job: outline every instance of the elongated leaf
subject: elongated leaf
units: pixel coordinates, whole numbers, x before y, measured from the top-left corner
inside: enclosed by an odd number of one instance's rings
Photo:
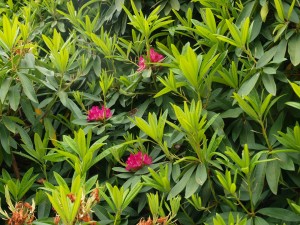
[[[0,134],[1,132],[0,141],[3,148],[7,154],[10,154],[10,148],[9,133],[8,131],[3,124],[0,124]]]
[[[300,53],[299,49],[300,43],[300,35],[295,35],[289,40],[288,45],[288,52],[290,56],[291,61],[294,66],[297,66],[300,62]]]
[[[10,87],[7,98],[8,98],[10,105],[11,109],[15,111],[18,109],[20,101],[21,96],[20,95],[20,88],[19,84],[15,84],[17,85]]]
[[[32,101],[36,103],[38,103],[37,97],[32,83],[26,75],[21,73],[17,73],[22,85],[23,89],[24,92],[27,97]]]
[[[195,176],[195,171],[190,177],[188,182],[187,183],[185,190],[185,198],[188,198],[194,194],[200,186],[198,184],[196,181]]]
[[[186,186],[191,176],[195,169],[195,166],[192,167],[185,173],[184,174],[180,181],[172,188],[168,196],[168,200],[169,199],[176,197],[176,195],[178,195],[185,187],[186,189]]]
[[[122,9],[123,3],[124,5],[124,0],[115,0],[115,4],[117,11],[121,11]]]
[[[278,190],[278,184],[281,171],[280,164],[278,162],[274,161],[271,161],[267,163],[266,174],[266,179],[271,191],[276,195]]]
[[[122,209],[124,210],[131,202],[139,192],[143,186],[141,185],[143,184],[139,183],[133,187],[129,192],[125,198],[122,204]]]
[[[264,53],[258,61],[256,65],[256,68],[261,68],[269,63],[274,56],[277,50],[277,46],[275,47],[274,47]]]
[[[0,99],[2,103],[4,103],[4,99],[5,100],[11,84],[13,79],[10,77],[6,78],[1,84],[0,91]]]
[[[67,105],[68,94],[67,93],[63,91],[59,91],[57,94],[62,104],[66,107]]]
[[[226,20],[226,23],[229,29],[230,33],[233,38],[235,42],[238,47],[242,47],[243,46],[241,33],[238,29],[237,26],[230,21],[228,20]]]
[[[274,0],[275,6],[277,13],[278,16],[282,23],[283,22],[284,22],[285,17],[284,16],[284,11],[282,3],[282,0]]]
[[[257,73],[254,75],[249,79],[243,83],[238,92],[239,95],[243,97],[244,96],[249,94],[252,90],[256,84],[258,79],[260,75],[260,73]]]
[[[215,18],[213,14],[211,9],[207,8],[206,9],[206,23],[210,29],[213,33],[217,33],[217,28]]]
[[[238,103],[241,108],[251,117],[256,120],[259,120],[259,116],[255,110],[243,99],[237,94],[235,93],[233,93],[235,99]]]
[[[267,221],[260,217],[256,216],[255,217],[254,219],[255,223],[253,224],[258,225],[269,225],[269,223]]]
[[[274,218],[281,220],[285,222],[300,222],[300,216],[291,211],[287,210],[288,209],[278,208],[273,208],[269,207],[271,208],[263,208],[257,211],[257,213]]]
[[[262,81],[264,85],[264,86],[268,92],[274,96],[276,95],[277,88],[276,85],[274,78],[274,76],[270,74],[264,74],[262,77]]]
[[[241,35],[242,45],[246,45],[248,43],[249,37],[249,32],[250,20],[248,16],[244,21],[241,27]]]
[[[265,1],[265,2],[261,9],[260,13],[262,21],[265,22],[269,11],[269,5],[268,7],[269,2],[267,1]]]
[[[291,82],[289,82],[293,89],[293,90],[300,99],[300,86],[295,83]]]
[[[195,177],[196,182],[200,185],[203,185],[204,183],[207,179],[207,173],[206,168],[204,164],[200,164],[197,168],[196,172]]]
[[[170,2],[172,9],[174,9],[178,11],[180,8],[180,4],[178,0],[170,0]]]

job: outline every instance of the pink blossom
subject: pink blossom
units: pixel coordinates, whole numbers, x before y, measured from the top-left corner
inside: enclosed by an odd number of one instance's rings
[[[158,53],[152,48],[150,50],[150,61],[154,63],[159,62],[163,60],[164,56]]]
[[[152,48],[150,50],[150,62],[153,63],[161,62],[164,58],[164,56],[158,53]],[[146,69],[147,67],[145,58],[142,56],[140,56],[138,64],[139,68],[138,67],[137,71],[140,72]]]
[[[139,65],[139,67],[137,71],[139,72],[145,70],[143,69],[147,69],[146,68],[145,60],[142,55],[139,59],[138,67]]]
[[[106,119],[110,119],[108,118],[112,117],[112,113],[110,109],[103,106],[102,106],[101,110],[98,106],[94,106],[89,110],[87,120],[90,121],[104,121]]]
[[[145,154],[141,153],[143,152],[139,152],[135,154],[130,154],[126,162],[126,170],[131,171],[136,171],[140,169],[145,165],[149,165],[152,164],[152,159],[149,155]]]

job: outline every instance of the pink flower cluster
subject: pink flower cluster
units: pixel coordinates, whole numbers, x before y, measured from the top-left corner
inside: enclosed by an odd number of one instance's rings
[[[140,169],[145,165],[149,165],[152,164],[152,159],[149,155],[145,154],[141,153],[143,152],[139,152],[135,154],[130,154],[126,162],[126,170],[131,171],[136,171]]]
[[[97,106],[93,106],[88,112],[87,120],[90,121],[103,121],[112,117],[112,113],[110,109],[104,106],[103,105],[101,109]]]
[[[150,62],[153,63],[161,62],[164,58],[164,56],[158,53],[152,48],[150,50]],[[145,68],[146,70],[146,61],[144,57],[142,55],[139,59],[138,65],[139,67],[137,71],[139,72],[144,70]]]

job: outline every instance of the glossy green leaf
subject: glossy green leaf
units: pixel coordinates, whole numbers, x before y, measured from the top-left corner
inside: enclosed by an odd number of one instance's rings
[[[266,174],[266,179],[271,191],[276,195],[278,190],[279,180],[281,172],[280,164],[278,162],[274,161],[271,161],[267,163]]]
[[[252,118],[256,120],[259,120],[259,116],[256,111],[252,108],[252,106],[248,104],[245,100],[241,98],[238,94],[234,93],[233,94],[235,99],[238,103],[241,108]]]
[[[253,89],[257,82],[259,77],[260,77],[260,73],[257,73],[255,74],[249,79],[244,82],[243,83],[239,90],[238,89],[238,94],[243,97],[244,96],[248,95]]]
[[[180,9],[180,5],[179,0],[170,0],[170,4],[172,8],[173,9],[178,11]]]
[[[277,208],[269,207],[267,208],[263,208],[257,211],[257,213],[261,214],[265,216],[270,216],[268,217],[275,218],[281,220],[285,222],[300,222],[300,216],[291,211],[288,210],[283,208]]]
[[[10,145],[9,136],[9,132],[3,124],[0,124],[0,130],[1,134],[0,139],[1,144],[4,150],[7,154],[10,154]]]
[[[267,221],[260,217],[256,216],[254,219],[254,221],[255,225],[269,225],[269,223]]]
[[[289,82],[289,83],[291,86],[293,90],[300,99],[300,86],[297,84],[293,82]]]
[[[18,73],[18,76],[21,82],[23,89],[23,90],[25,94],[29,99],[35,103],[38,103],[38,100],[34,89],[33,84],[30,80],[26,75],[22,73]]]
[[[123,3],[124,5],[124,0],[115,0],[115,3],[117,11],[121,11],[122,9]]]
[[[183,190],[185,189],[188,182],[190,178],[196,167],[194,166],[193,165],[190,169],[185,172],[180,180],[171,190],[168,196],[168,199],[174,198],[176,196]]]
[[[198,164],[195,175],[195,179],[197,183],[198,184],[202,186],[205,182],[207,179],[207,172],[206,168],[204,164],[200,164],[199,166]]]
[[[8,77],[4,79],[5,80],[1,82],[0,93],[0,99],[2,104],[3,104],[5,100],[10,87],[13,79],[10,77]]]
[[[269,2],[267,1],[266,0],[262,7],[260,13],[263,23],[264,22],[266,21],[267,16],[269,12]]]
[[[294,35],[288,42],[288,52],[290,56],[290,59],[293,65],[295,66],[299,65],[300,61],[300,50],[299,52],[298,47],[300,44],[300,35]]]
[[[16,86],[10,87],[7,97],[9,101],[11,109],[15,111],[18,109],[21,97],[20,92],[20,86],[18,85],[14,85]]]
[[[285,19],[283,6],[282,4],[282,0],[274,0],[276,11],[278,16],[282,23],[283,22],[284,22]]]
[[[276,89],[277,91],[276,84],[274,78],[274,76],[270,74],[264,74],[262,77],[262,81],[267,91],[274,96],[276,95]]]
[[[261,68],[268,64],[274,56],[277,50],[277,47],[274,47],[264,53],[258,61],[256,65],[256,68]]]

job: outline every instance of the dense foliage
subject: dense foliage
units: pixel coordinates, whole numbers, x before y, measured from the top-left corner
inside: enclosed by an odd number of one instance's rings
[[[295,0],[148,0],[111,0],[33,0],[0,2],[0,144],[0,216],[10,225],[34,224],[38,225],[51,224],[115,224],[185,224],[238,224],[243,225],[300,224],[300,126],[298,122],[300,106],[300,69],[300,2]]]

